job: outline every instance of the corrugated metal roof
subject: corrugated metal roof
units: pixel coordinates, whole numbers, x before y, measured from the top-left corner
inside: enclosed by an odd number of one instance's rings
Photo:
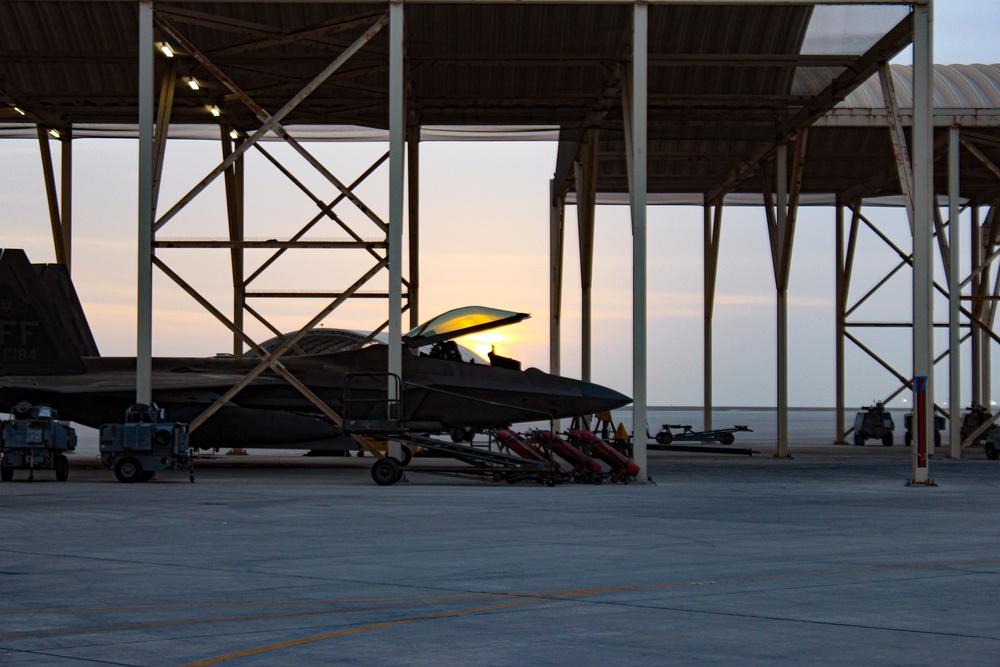
[[[756,170],[746,166],[770,146],[813,122],[872,72],[880,59],[893,55],[910,41],[906,7],[816,9],[810,5],[649,4],[649,190],[676,193],[754,192],[760,186]],[[627,3],[554,3],[405,3],[407,106],[410,124],[472,130],[500,126],[559,127],[562,141],[575,142],[587,128],[601,129],[600,190],[610,193],[626,191],[621,88],[623,65],[630,58],[633,8]],[[137,117],[137,2],[100,0],[0,0],[0,88],[8,106],[0,108],[0,135],[23,132],[23,120],[9,105],[17,103],[42,124],[116,136],[129,132]],[[157,39],[170,41],[163,29],[169,23],[266,110],[276,111],[386,10],[386,4],[365,2],[173,2],[157,0]],[[380,136],[387,124],[387,31],[383,31],[285,119],[313,139],[331,134],[354,139]],[[177,77],[196,77],[203,87],[197,92],[178,84],[173,109],[174,136],[218,135],[220,123],[252,132],[260,125],[252,112],[175,43]],[[855,131],[825,136],[844,129],[825,119],[810,134],[810,163],[805,182],[812,192],[841,192],[866,169],[884,170],[884,136]],[[938,106],[966,104],[979,111],[998,108],[996,68],[958,66],[939,71]],[[867,83],[836,111],[849,114],[877,105],[882,93]],[[902,107],[909,98],[909,72],[894,68]],[[565,162],[557,165],[557,176],[573,187]],[[166,71],[167,59],[156,57],[157,77]],[[220,120],[207,114],[213,103],[224,111]],[[883,183],[873,191],[892,189]]]

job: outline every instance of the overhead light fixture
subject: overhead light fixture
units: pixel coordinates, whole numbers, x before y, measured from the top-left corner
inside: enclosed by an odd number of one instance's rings
[[[236,140],[240,138],[240,132],[235,128],[230,131],[229,135],[231,139]]]
[[[164,56],[168,58],[173,58],[175,54],[169,44],[165,42],[163,42],[160,47],[160,49]]]
[[[187,82],[188,86],[194,91],[198,91],[201,87],[199,83],[195,77],[188,77]]]
[[[60,133],[57,129],[53,128],[49,128],[48,132],[53,138],[58,139],[62,136]]]
[[[13,108],[16,112],[22,116],[26,116],[26,112],[19,107],[15,105]]]
[[[212,105],[209,109],[210,112],[212,116],[217,117],[221,116],[221,111],[217,105]]]

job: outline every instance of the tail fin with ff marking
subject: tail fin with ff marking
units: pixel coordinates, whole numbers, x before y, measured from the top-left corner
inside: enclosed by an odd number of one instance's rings
[[[82,357],[100,355],[69,274],[64,266],[55,264],[32,264],[22,249],[0,249],[0,376],[58,374],[86,372]]]

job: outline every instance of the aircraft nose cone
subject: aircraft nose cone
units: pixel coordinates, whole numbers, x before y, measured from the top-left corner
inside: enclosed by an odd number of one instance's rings
[[[589,414],[619,408],[632,402],[631,398],[613,389],[594,383],[583,382],[581,388],[582,397],[586,405],[586,409],[582,413]]]

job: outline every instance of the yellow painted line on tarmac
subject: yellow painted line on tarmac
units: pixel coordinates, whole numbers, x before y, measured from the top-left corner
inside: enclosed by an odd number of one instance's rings
[[[434,620],[490,611],[546,601],[542,599],[520,599],[504,603],[454,612],[446,612],[423,616],[376,623],[288,641],[250,649],[185,664],[181,667],[205,667],[236,659],[243,658],[340,637],[383,629],[423,621]]]
[[[570,589],[502,594],[521,598],[514,601],[470,609],[376,623],[250,649],[185,664],[181,667],[205,667],[236,659],[248,657],[336,638],[424,621],[443,619],[562,599],[568,599],[612,593],[734,583],[740,583],[878,572],[961,567],[1000,564],[1000,558],[991,560],[911,565],[890,566],[746,577],[660,584]]]
[[[0,610],[0,615],[60,613],[59,614],[104,612],[111,611],[142,611],[252,607],[287,606],[304,606],[334,604],[372,604],[382,602],[401,602],[417,600],[435,600],[466,599],[472,597],[479,597],[483,598],[501,595],[485,593],[459,593],[444,595],[423,595],[376,598],[301,600],[289,600],[229,603],[207,603],[176,605],[138,605],[128,606],[82,607]]]
[[[326,610],[236,616],[216,618],[179,620],[171,621],[141,623],[121,625],[23,632],[0,635],[0,639],[32,638],[50,636],[78,634],[90,634],[150,628],[167,627],[270,619],[304,617],[409,608],[434,604],[441,604],[441,600],[434,600],[422,603],[417,602]],[[448,600],[444,604],[478,601],[495,597],[495,595],[480,594],[464,596]]]

